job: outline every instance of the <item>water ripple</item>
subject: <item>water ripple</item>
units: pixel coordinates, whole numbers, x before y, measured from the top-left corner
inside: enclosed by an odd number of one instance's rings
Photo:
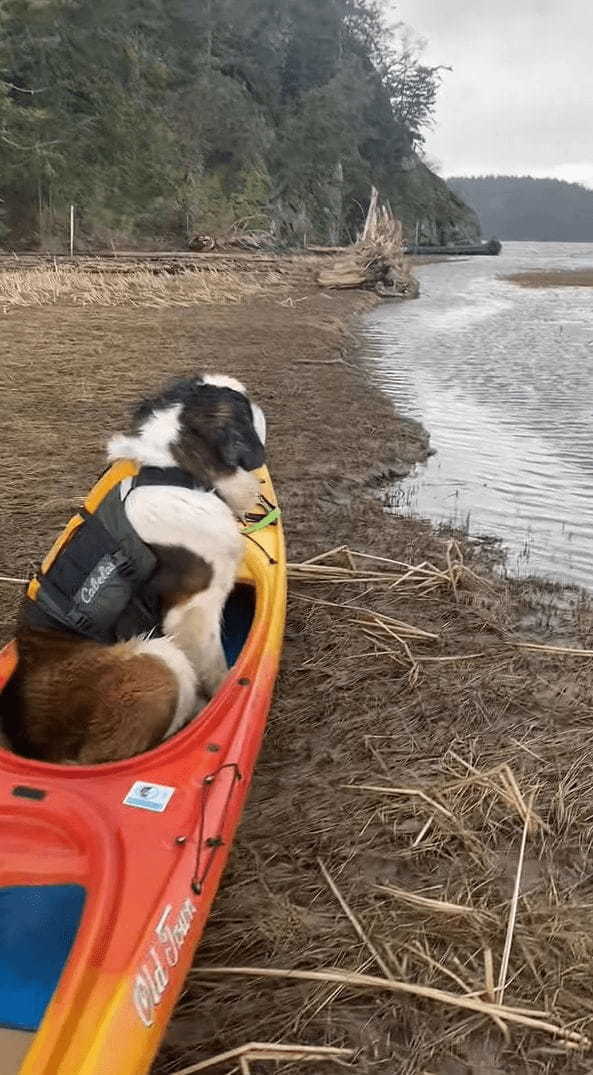
[[[420,271],[422,294],[418,303],[399,305],[385,303],[370,314],[366,323],[367,356],[400,412],[422,420],[438,453],[405,482],[399,483],[395,492],[398,509],[469,527],[473,533],[499,535],[508,548],[510,569],[593,586],[593,294],[588,288],[520,289],[499,277],[521,269],[593,267],[593,244],[506,243],[500,258],[477,258],[425,266]]]

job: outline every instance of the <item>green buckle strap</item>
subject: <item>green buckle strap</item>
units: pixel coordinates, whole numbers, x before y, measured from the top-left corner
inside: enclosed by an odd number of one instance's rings
[[[249,535],[277,522],[281,515],[281,510],[277,507],[273,507],[272,509],[256,521],[241,529],[241,533],[245,535]]]

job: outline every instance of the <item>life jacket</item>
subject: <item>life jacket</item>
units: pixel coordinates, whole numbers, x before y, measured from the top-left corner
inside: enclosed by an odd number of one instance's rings
[[[25,622],[33,629],[64,631],[103,643],[123,641],[142,633],[160,634],[160,595],[154,578],[158,564],[156,555],[139,537],[126,516],[125,501],[132,489],[147,485],[178,486],[184,488],[202,488],[188,473],[176,467],[140,467],[131,460],[120,460],[108,468],[88,495],[81,509],[67,524],[43,561],[37,574],[28,584],[25,602]]]

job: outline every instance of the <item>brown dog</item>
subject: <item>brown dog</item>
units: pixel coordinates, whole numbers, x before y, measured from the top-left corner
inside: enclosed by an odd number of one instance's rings
[[[264,463],[265,422],[262,411],[248,399],[243,385],[231,378],[209,374],[177,381],[136,408],[131,432],[112,438],[108,453],[113,466],[90,494],[85,509],[73,520],[44,563],[37,579],[30,584],[17,634],[19,664],[0,701],[3,729],[16,751],[35,758],[83,764],[113,761],[147,750],[183,726],[218,689],[227,671],[220,633],[222,611],[236,575],[244,544],[236,521],[257,499],[258,481],[253,471]]]

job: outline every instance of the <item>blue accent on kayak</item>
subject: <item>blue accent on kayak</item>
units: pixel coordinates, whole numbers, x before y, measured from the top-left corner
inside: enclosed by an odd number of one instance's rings
[[[85,888],[76,884],[55,885],[23,885],[0,888],[0,1026],[27,1031],[36,1031],[55,990],[77,933],[85,900]]]
[[[223,615],[222,638],[225,654],[229,667],[235,663],[247,639],[251,626],[255,609],[255,592],[253,587],[247,584],[237,584],[227,600]]]

